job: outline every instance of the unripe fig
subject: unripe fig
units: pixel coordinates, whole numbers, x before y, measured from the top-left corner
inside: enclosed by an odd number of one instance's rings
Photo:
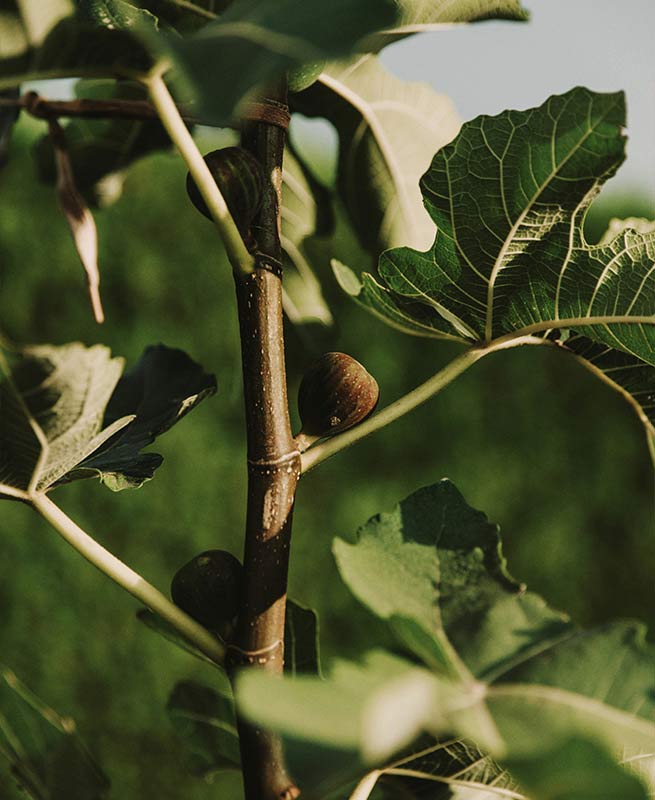
[[[287,76],[288,84],[288,91],[291,93],[298,93],[308,88],[314,84],[325,67],[326,61],[318,61],[299,65],[290,69]]]
[[[174,603],[201,624],[210,629],[223,633],[224,623],[231,623],[238,614],[241,596],[243,567],[238,559],[224,550],[209,550],[199,554],[177,571],[172,580],[171,587],[171,596]]]
[[[298,396],[298,408],[302,424],[302,431],[300,435],[305,440],[325,437],[344,431],[360,423],[374,411],[379,397],[379,390],[377,382],[360,363],[346,353],[330,352],[323,355],[309,367],[302,380]]]
[[[229,147],[213,151],[203,157],[242,235],[247,234],[251,224],[261,205],[265,182],[263,170],[257,159],[248,151],[239,147]],[[197,209],[210,220],[211,215],[203,198],[192,176],[188,173],[186,186],[189,197]]]

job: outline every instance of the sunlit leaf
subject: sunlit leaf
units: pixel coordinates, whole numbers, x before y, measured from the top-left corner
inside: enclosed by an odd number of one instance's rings
[[[475,732],[492,746],[496,744],[496,732],[486,716],[478,687],[473,683],[456,683],[443,680],[406,660],[382,651],[371,651],[360,664],[342,661],[335,663],[327,680],[305,677],[279,679],[258,671],[245,671],[237,680],[236,696],[238,709],[247,717],[284,735],[290,742],[291,767],[296,775],[302,774],[309,786],[316,787],[324,781],[326,786],[349,780],[367,765],[374,765],[411,742],[424,731],[459,730],[464,736]],[[319,761],[311,762],[312,749]]]
[[[591,742],[578,738],[565,741],[554,749],[542,751],[532,759],[516,760],[511,763],[512,772],[520,781],[531,798],[538,800],[596,800],[603,797],[625,800],[648,800],[649,795],[645,787],[638,779],[616,764],[606,751]]]
[[[181,351],[161,345],[147,349],[139,362],[121,378],[124,360],[111,357],[108,349],[99,345],[88,348],[78,343],[57,347],[48,345],[28,347],[0,361],[4,373],[0,387],[3,414],[0,420],[0,494],[25,498],[34,492],[43,492],[58,484],[81,478],[98,477],[113,490],[139,486],[152,477],[162,460],[161,455],[140,452],[214,390],[216,381]]]
[[[474,673],[482,677],[505,659],[510,663],[520,654],[542,646],[545,640],[559,640],[569,628],[567,621],[545,607],[544,602],[528,593],[508,575],[501,550],[498,529],[481,513],[471,508],[450,481],[444,481],[413,493],[390,512],[374,517],[360,530],[355,545],[335,539],[334,551],[342,578],[358,598],[377,615],[390,621],[396,635],[431,666],[462,674],[461,662],[452,647],[452,642]],[[486,630],[489,620],[494,632]],[[503,622],[495,626],[496,616]]]
[[[372,38],[371,44],[381,47],[407,35],[435,30],[455,24],[482,21],[490,19],[502,19],[516,21],[525,21],[529,15],[518,0],[396,0],[399,12],[397,25],[392,29],[381,32]]]
[[[583,632],[510,577],[502,554],[498,529],[468,505],[452,484],[444,481],[416,492],[390,512],[373,518],[360,530],[354,545],[336,539],[335,552],[342,577],[357,597],[376,615],[388,621],[405,650],[424,660],[432,672],[385,652],[370,654],[363,664],[337,663],[326,682],[304,678],[276,682],[264,675],[245,675],[236,695],[247,716],[283,734],[295,775],[301,775],[318,794],[343,787],[373,768],[379,771],[371,779],[402,790],[399,796],[488,800],[525,797],[509,773],[517,762],[527,788],[532,788],[530,766],[542,753],[552,751],[554,765],[564,758],[562,748],[572,737],[583,742],[567,761],[566,791],[575,786],[592,796],[597,783],[584,754],[589,752],[613,782],[641,790],[617,765],[621,764],[649,780],[655,736],[655,646],[646,642],[642,627],[627,622]],[[441,738],[426,745],[425,732]]]
[[[386,71],[375,55],[364,55],[348,60],[329,64],[320,76],[319,82],[293,100],[296,107],[305,114],[325,117],[336,126],[339,137],[339,153],[337,187],[357,233],[365,247],[377,256],[384,249],[401,245],[427,248],[434,235],[434,226],[424,208],[418,184],[420,176],[425,172],[436,149],[450,141],[457,133],[460,123],[451,100],[423,83],[401,81]]]
[[[613,233],[596,245],[588,245],[582,232],[585,213],[604,181],[616,171],[624,157],[625,106],[623,94],[599,94],[577,87],[564,95],[551,97],[540,107],[523,111],[506,111],[494,117],[481,116],[464,125],[456,139],[437,153],[421,182],[425,205],[437,229],[433,246],[425,253],[405,247],[388,251],[380,259],[378,278],[365,274],[360,281],[342,265],[335,265],[342,287],[377,316],[408,333],[471,343],[517,338],[524,335],[548,338],[579,355],[631,400],[653,439],[654,416],[652,387],[655,356],[655,230],[642,220],[615,225]]]

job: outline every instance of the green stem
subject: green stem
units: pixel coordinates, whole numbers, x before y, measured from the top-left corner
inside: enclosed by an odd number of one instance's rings
[[[489,353],[526,344],[549,344],[545,340],[528,335],[510,340],[492,342],[485,346],[471,347],[447,364],[444,368],[413,390],[357,426],[311,448],[301,455],[301,463],[302,473],[309,471],[318,464],[368,435],[384,427],[425,402],[439,392],[470,367]]]
[[[368,800],[380,776],[383,774],[381,770],[375,770],[364,776],[348,799],[350,800]]]
[[[214,662],[223,665],[225,650],[219,640],[180,609],[136,572],[103,547],[83,530],[43,493],[37,493],[30,496],[30,503],[54,529],[89,562],[169,623],[181,634]]]
[[[164,127],[183,158],[206,204],[222,240],[229,260],[236,274],[248,275],[254,271],[254,258],[248,250],[228,209],[226,202],[217,185],[181,115],[164,81],[161,68],[152,73],[145,81],[152,102]]]

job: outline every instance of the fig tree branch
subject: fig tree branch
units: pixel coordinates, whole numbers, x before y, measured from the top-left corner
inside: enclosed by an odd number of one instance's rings
[[[264,122],[244,122],[242,145],[258,159],[267,178],[261,208],[251,228],[257,244],[255,270],[249,275],[235,274],[241,341],[247,435],[248,490],[244,562],[244,596],[234,646],[228,649],[227,658],[234,671],[244,668],[257,668],[280,674],[284,664],[284,628],[292,512],[300,467],[300,456],[292,437],[288,407],[283,333],[281,247],[279,233],[283,155],[286,133],[280,126]],[[280,741],[277,737],[239,719],[240,742],[246,800],[290,800],[298,796],[298,791],[286,773]],[[267,100],[273,106],[286,107],[286,87],[281,87]]]

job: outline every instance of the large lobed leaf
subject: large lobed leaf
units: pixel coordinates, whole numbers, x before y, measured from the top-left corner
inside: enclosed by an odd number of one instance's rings
[[[598,774],[604,774],[610,785],[625,786],[626,796],[645,798],[643,786],[619,767],[620,762],[635,767],[654,760],[655,647],[646,643],[641,626],[625,622],[583,632],[509,577],[501,551],[498,529],[468,505],[452,484],[444,481],[416,492],[389,513],[372,518],[359,533],[356,543],[334,542],[340,574],[358,598],[397,635],[406,656],[395,655],[391,667],[383,653],[372,654],[359,666],[339,664],[327,685],[309,678],[273,685],[263,676],[250,676],[237,686],[237,699],[246,714],[283,733],[295,743],[290,752],[298,760],[297,770],[307,769],[322,786],[342,785],[366,768],[379,767],[407,789],[416,781],[479,790],[481,799],[493,796],[493,786],[512,787],[511,780],[495,762],[499,760],[525,788],[544,798],[546,769],[566,771],[561,798],[593,796]],[[469,742],[437,742],[385,766],[385,755],[408,744],[424,730],[441,738],[453,733]],[[458,670],[436,660],[426,641],[437,642],[447,655],[455,644]],[[307,757],[318,746],[322,756]],[[422,636],[406,635],[413,626]],[[428,667],[417,667],[416,656]],[[510,796],[521,796],[507,787]]]
[[[433,246],[424,253],[405,247],[382,253],[379,265],[380,280],[365,274],[360,282],[343,264],[335,267],[343,288],[377,316],[410,334],[484,344],[529,335],[548,338],[576,355],[629,399],[646,425],[651,440],[655,434],[653,391],[655,356],[655,232],[653,225],[634,220],[614,225],[613,234],[592,247],[582,234],[585,214],[604,181],[616,171],[624,157],[625,106],[623,93],[598,94],[579,87],[526,111],[506,111],[494,117],[482,116],[464,125],[456,139],[437,153],[421,182],[424,203],[437,229]]]
[[[152,476],[162,460],[160,455],[140,451],[216,389],[215,379],[181,351],[160,345],[148,348],[135,366],[121,377],[124,363],[121,358],[112,358],[108,349],[99,345],[88,348],[78,343],[57,347],[49,345],[30,347],[0,360],[3,375],[0,385],[0,402],[3,412],[0,422],[0,495],[25,499],[35,492],[44,492],[59,484],[82,478],[98,477],[113,490],[140,486]]]

